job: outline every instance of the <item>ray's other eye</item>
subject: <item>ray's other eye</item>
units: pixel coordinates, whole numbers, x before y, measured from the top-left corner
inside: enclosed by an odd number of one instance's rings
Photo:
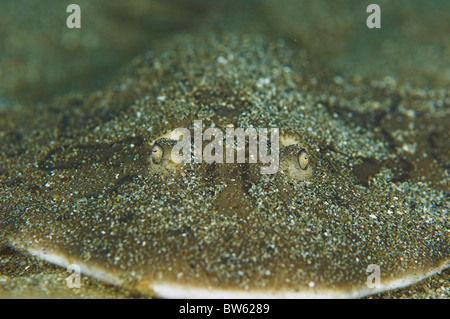
[[[156,164],[160,164],[162,161],[164,154],[164,149],[159,145],[155,143],[152,148],[151,151],[151,158],[153,163]]]
[[[302,149],[298,154],[298,161],[299,165],[302,170],[306,170],[308,168],[309,162],[309,157],[308,152],[304,149]]]

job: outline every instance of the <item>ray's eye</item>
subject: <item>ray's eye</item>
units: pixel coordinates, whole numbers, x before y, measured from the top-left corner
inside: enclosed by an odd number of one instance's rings
[[[164,154],[164,149],[159,145],[155,143],[152,148],[151,151],[151,158],[153,163],[156,164],[160,164],[162,161]]]
[[[309,164],[309,157],[308,152],[304,149],[302,149],[298,154],[298,161],[299,165],[302,170],[306,170],[308,168]]]

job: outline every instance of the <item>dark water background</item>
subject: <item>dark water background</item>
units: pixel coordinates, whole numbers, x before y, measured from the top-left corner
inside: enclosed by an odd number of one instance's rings
[[[442,0],[353,1],[349,0],[328,1],[292,0],[275,1],[271,0],[203,0],[165,1],[132,0],[128,1],[106,0],[36,0],[1,0],[0,8],[0,107],[11,106],[18,102],[34,106],[50,100],[54,97],[71,92],[90,92],[111,83],[132,58],[168,40],[175,34],[200,30],[216,29],[244,33],[262,33],[273,39],[280,37],[287,39],[300,50],[305,49],[313,61],[329,72],[338,75],[376,79],[389,76],[394,79],[421,87],[448,87],[450,82],[450,42],[448,34],[450,27],[450,1]],[[368,29],[366,25],[366,8],[371,2],[381,6],[381,29]],[[66,24],[66,7],[74,2],[81,7],[81,29],[67,29]]]

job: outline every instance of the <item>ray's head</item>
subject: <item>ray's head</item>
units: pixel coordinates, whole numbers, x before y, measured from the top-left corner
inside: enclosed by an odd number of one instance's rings
[[[254,182],[264,175],[270,175],[280,177],[287,177],[293,181],[302,182],[310,182],[313,176],[313,165],[310,154],[307,147],[295,137],[291,135],[282,137],[271,150],[269,164],[267,158],[265,164],[255,159],[258,155],[253,156],[253,159],[246,157],[244,162],[235,162],[228,162],[225,158],[226,149],[220,150],[222,161],[210,161],[206,160],[208,154],[204,154],[204,150],[199,150],[203,153],[199,160],[199,151],[195,151],[193,145],[189,145],[188,154],[189,161],[186,162],[183,152],[174,151],[174,147],[181,141],[175,139],[167,138],[168,134],[162,136],[149,142],[150,152],[148,160],[149,166],[149,174],[159,174],[164,176],[175,175],[183,171],[185,165],[189,165],[193,163],[206,166],[209,173],[213,170],[223,172],[228,170],[230,179],[237,177],[232,174],[239,174],[235,167],[247,167],[246,171],[251,173],[252,176],[246,175],[241,178]],[[246,144],[245,156],[249,156],[250,152]],[[267,163],[275,168],[271,170],[263,170],[268,167]],[[221,142],[220,146],[227,144]],[[237,149],[234,145],[233,152]],[[225,165],[225,169],[219,167]],[[203,141],[202,146],[206,146]]]

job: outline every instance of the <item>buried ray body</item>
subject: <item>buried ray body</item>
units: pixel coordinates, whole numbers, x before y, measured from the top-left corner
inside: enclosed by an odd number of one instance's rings
[[[60,110],[66,117],[65,125],[54,128],[62,113],[48,113],[46,117],[30,118],[20,140],[9,143],[14,149],[0,148],[3,159],[0,193],[2,200],[0,229],[11,245],[63,266],[72,263],[79,264],[85,273],[108,282],[145,293],[168,297],[357,297],[410,284],[449,266],[448,178],[440,158],[406,153],[371,122],[361,126],[335,113],[352,107],[353,116],[362,116],[357,110],[372,105],[361,101],[379,101],[379,90],[362,85],[345,87],[318,82],[319,73],[312,68],[304,56],[295,54],[282,42],[270,43],[258,37],[197,35],[176,40],[161,52],[136,59],[120,85],[72,103],[70,98]],[[206,126],[225,131],[229,124],[242,128],[279,127],[279,169],[273,174],[261,174],[261,163],[251,163],[248,155],[243,162],[175,162],[169,156],[178,139],[170,138],[170,133],[178,127],[193,128],[195,119],[201,119]],[[381,108],[402,94],[407,106],[426,107],[427,103],[411,93],[390,88],[382,90]],[[368,265],[380,266],[380,287],[375,289],[367,287]],[[12,124],[7,130],[11,137],[17,128]],[[354,98],[356,94],[364,95],[360,101]]]

